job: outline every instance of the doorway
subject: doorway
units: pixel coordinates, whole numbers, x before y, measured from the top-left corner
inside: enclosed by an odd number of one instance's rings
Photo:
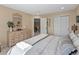
[[[40,34],[47,34],[48,30],[47,27],[48,29],[47,22],[47,18],[34,18],[34,36]]]
[[[34,18],[34,35],[36,35],[40,34],[40,18]]]

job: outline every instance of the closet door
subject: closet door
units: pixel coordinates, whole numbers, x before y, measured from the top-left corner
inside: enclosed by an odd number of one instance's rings
[[[60,25],[61,27],[60,22],[60,17],[55,17],[54,20],[54,35],[60,35]]]
[[[41,18],[40,23],[40,27],[41,33],[46,34],[47,34],[47,19],[45,18]]]
[[[69,20],[68,16],[58,16],[54,18],[54,33],[55,35],[59,35],[64,36],[68,34],[69,32],[68,28],[69,26],[68,20]]]
[[[61,31],[60,29],[61,35],[68,35],[69,33],[69,29],[68,31],[69,25],[69,20],[68,16],[61,16],[60,18],[61,24],[60,22],[61,26],[60,27]]]

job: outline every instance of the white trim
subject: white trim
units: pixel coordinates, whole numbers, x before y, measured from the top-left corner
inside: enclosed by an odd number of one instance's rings
[[[33,16],[32,23],[32,36],[34,36],[34,18]]]

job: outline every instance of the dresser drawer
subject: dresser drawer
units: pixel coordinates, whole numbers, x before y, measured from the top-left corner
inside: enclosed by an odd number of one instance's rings
[[[30,30],[20,30],[22,31],[17,31],[9,32],[8,35],[8,42],[10,47],[14,45],[18,42],[22,41],[32,36],[29,34],[32,34],[28,31]]]

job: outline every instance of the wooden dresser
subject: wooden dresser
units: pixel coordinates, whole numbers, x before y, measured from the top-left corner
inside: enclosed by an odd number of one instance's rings
[[[7,38],[8,36],[8,41],[7,39],[8,43],[7,43],[9,47],[12,47],[13,46],[18,42],[22,41],[31,37],[32,35],[31,36],[31,31],[30,30],[22,29],[24,30],[10,32],[6,33],[8,34]]]

